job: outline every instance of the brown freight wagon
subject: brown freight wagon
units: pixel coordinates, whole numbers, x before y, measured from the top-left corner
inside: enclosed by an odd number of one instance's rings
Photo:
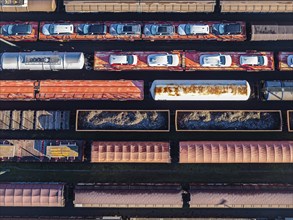
[[[39,89],[36,98],[39,100],[111,100],[115,101],[136,100],[143,100],[144,94],[143,86],[144,87],[143,81],[127,80],[44,80],[39,82]]]
[[[147,13],[166,12],[213,12],[216,4],[216,0],[65,0],[64,3],[66,12],[75,13],[80,13],[91,12],[89,13],[98,12],[143,12]]]
[[[262,185],[258,184],[252,185],[223,185],[222,186],[216,185],[191,185],[189,190],[191,198],[191,201],[189,202],[190,208],[266,208],[270,209],[277,208],[293,208],[292,197],[293,199],[293,189],[292,185]]]
[[[0,207],[60,207],[64,207],[65,205],[64,191],[65,183],[38,183],[16,182],[16,183],[12,182],[10,183],[0,183]]]
[[[287,40],[293,40],[293,23],[252,23],[251,26],[251,41],[268,41]],[[292,7],[291,12],[293,11]]]
[[[106,142],[94,141],[91,146],[91,162],[94,163],[171,163],[170,150],[170,144],[167,142]]]
[[[279,52],[278,57],[279,62],[278,69],[281,71],[293,71],[293,51],[291,52]],[[293,33],[292,34],[293,36]]]
[[[0,12],[51,12],[55,11],[56,7],[56,1],[54,0],[0,0]]]
[[[293,163],[293,141],[184,141],[179,143],[180,147],[179,163]]]
[[[75,197],[74,202],[74,207],[85,208],[182,208],[183,204],[182,199],[180,188],[180,185],[156,184],[142,184],[130,185],[99,184],[90,186],[83,185],[76,185],[74,192]]]
[[[221,13],[222,12],[228,12],[236,13],[234,12],[243,13],[247,12],[252,13],[273,13],[280,12],[278,13],[285,12],[292,13],[293,9],[293,2],[290,0],[220,0]]]

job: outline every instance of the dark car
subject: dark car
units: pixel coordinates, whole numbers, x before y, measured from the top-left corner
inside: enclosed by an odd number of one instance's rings
[[[78,34],[83,35],[105,35],[107,31],[107,29],[106,25],[102,24],[82,24],[77,27]]]
[[[240,34],[242,33],[242,29],[241,24],[237,23],[222,23],[220,24],[213,24],[212,27],[212,32],[217,35],[233,35]]]
[[[0,30],[0,33],[7,36],[25,35],[28,35],[32,33],[32,25],[28,24],[11,24],[7,25],[3,25]]]

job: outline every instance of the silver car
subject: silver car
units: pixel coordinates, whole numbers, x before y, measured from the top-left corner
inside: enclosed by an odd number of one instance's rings
[[[144,26],[144,33],[145,35],[154,36],[173,36],[175,33],[175,26],[171,24],[148,24]]]
[[[162,66],[169,67],[178,66],[179,64],[180,59],[178,55],[176,54],[150,54],[152,55],[148,55],[147,60],[149,66],[155,66],[153,67],[159,66],[157,67]]]
[[[72,24],[45,24],[42,28],[42,33],[45,35],[66,35],[73,34],[74,32],[74,25]]]
[[[209,25],[199,24],[180,24],[178,27],[178,34],[181,35],[207,35],[211,32],[210,31]]]
[[[117,23],[119,24],[111,24],[110,27],[110,31],[109,31],[111,35],[140,35],[141,33],[141,25],[139,24],[131,23],[127,24],[121,23]]]

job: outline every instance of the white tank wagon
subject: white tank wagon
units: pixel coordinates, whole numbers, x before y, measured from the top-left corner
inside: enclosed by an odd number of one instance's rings
[[[262,91],[264,100],[269,101],[293,101],[293,81],[264,81],[263,84]]]
[[[2,53],[1,58],[1,68],[4,70],[63,70],[82,69],[84,65],[85,61],[84,54],[81,52],[62,52],[40,51],[36,51],[32,52],[8,52]]]
[[[152,84],[150,92],[154,100],[180,101],[245,101],[250,98],[251,90],[250,86],[248,82],[244,80],[155,80]]]

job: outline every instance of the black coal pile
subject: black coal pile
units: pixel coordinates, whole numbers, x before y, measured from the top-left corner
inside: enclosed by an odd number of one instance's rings
[[[78,122],[77,129],[80,130],[168,130],[168,111],[161,112],[163,111],[106,111],[100,110],[98,111],[82,111],[78,112]]]
[[[280,130],[282,125],[281,121],[281,117],[279,112],[269,112],[247,111],[188,111],[184,112],[178,112],[177,119],[177,129],[180,130]]]

